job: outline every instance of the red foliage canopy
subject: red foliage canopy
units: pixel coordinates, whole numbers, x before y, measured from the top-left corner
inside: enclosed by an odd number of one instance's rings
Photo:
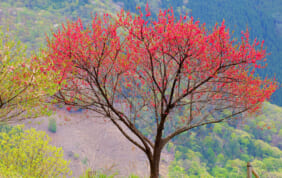
[[[57,67],[55,70],[60,70],[65,77],[72,81],[68,89],[73,88],[72,96],[76,95],[81,84],[85,84],[84,88],[90,85],[87,81],[87,72],[96,73],[99,84],[111,89],[115,87],[116,92],[123,93],[122,86],[130,88],[135,96],[145,95],[152,100],[145,105],[156,108],[161,102],[154,101],[157,93],[163,94],[160,98],[167,104],[175,105],[193,93],[193,100],[198,101],[209,96],[208,100],[212,103],[223,100],[231,105],[244,107],[251,111],[257,110],[257,104],[269,98],[276,88],[276,83],[271,80],[255,77],[253,69],[261,66],[256,63],[267,56],[262,44],[255,40],[251,45],[248,32],[244,33],[241,42],[231,41],[229,32],[225,27],[224,22],[219,26],[215,25],[213,32],[208,32],[204,26],[200,26],[198,21],[194,22],[192,17],[187,21],[185,16],[176,21],[172,9],[160,12],[157,20],[147,20],[150,15],[148,10],[145,18],[141,12],[139,16],[133,17],[129,14],[122,11],[118,14],[116,19],[112,18],[105,14],[103,18],[94,18],[91,27],[84,28],[80,19],[76,22],[69,23],[56,33],[54,33],[54,38],[48,42],[49,51],[49,62],[55,63]],[[124,102],[116,97],[110,99],[120,102]],[[81,78],[77,78],[78,73]],[[255,48],[260,45],[259,49]]]
[[[191,18],[182,17],[178,20],[175,19],[172,9],[165,11],[160,11],[157,20],[151,20],[149,10],[145,16],[141,13],[134,17],[128,13],[121,11],[115,18],[106,14],[100,18],[96,17],[90,26],[84,28],[80,19],[75,22],[70,22],[55,33],[52,39],[48,40],[47,62],[56,65],[51,69],[60,71],[63,78],[61,91],[56,95],[58,100],[70,105],[78,106],[98,112],[111,120],[125,137],[146,153],[150,162],[151,172],[151,177],[158,177],[160,154],[164,145],[173,137],[192,128],[207,124],[216,123],[232,118],[247,111],[254,112],[260,108],[260,104],[271,96],[278,85],[274,80],[262,79],[254,74],[254,69],[259,67],[258,62],[266,58],[266,54],[262,43],[255,41],[250,43],[248,31],[242,34],[241,42],[233,41],[223,22],[220,26],[216,25],[210,33],[205,27],[200,25]],[[154,135],[154,141],[146,137],[142,130],[138,130],[140,124],[152,130],[150,135]],[[128,133],[129,130],[135,137]],[[124,130],[124,125],[128,130]]]

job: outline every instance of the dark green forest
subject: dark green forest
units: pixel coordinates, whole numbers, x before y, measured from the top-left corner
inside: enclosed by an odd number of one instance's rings
[[[160,9],[166,9],[172,7],[176,16],[185,15],[192,16],[201,23],[205,23],[208,28],[212,28],[217,22],[221,23],[223,19],[230,31],[234,31],[233,37],[240,39],[241,31],[249,30],[251,39],[264,40],[267,48],[267,52],[271,53],[267,58],[267,66],[263,69],[257,70],[257,74],[263,77],[271,77],[275,76],[278,82],[282,83],[282,7],[282,0],[236,0],[232,1],[222,0],[153,0],[149,1],[145,0],[44,0],[1,0],[0,5],[0,25],[2,29],[12,31],[21,41],[25,43],[29,51],[43,47],[46,40],[46,35],[49,36],[52,31],[68,20],[75,20],[78,16],[85,22],[90,22],[93,14],[110,13],[115,12],[122,8],[131,12],[136,13],[137,11],[136,7],[140,6],[144,11],[147,1],[155,18]],[[282,177],[282,126],[281,122],[282,116],[282,108],[275,105],[282,106],[282,87],[273,94],[270,102],[274,104],[265,103],[261,112],[256,116],[249,116],[237,121],[205,126],[194,129],[178,137],[167,145],[167,150],[174,155],[174,160],[171,164],[169,170],[170,177],[214,177],[246,177],[246,165],[249,160],[260,175],[266,175],[266,177]],[[143,131],[146,133],[146,127],[141,125]]]

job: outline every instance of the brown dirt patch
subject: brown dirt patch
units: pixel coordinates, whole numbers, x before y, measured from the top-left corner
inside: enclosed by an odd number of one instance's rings
[[[127,176],[133,173],[142,177],[148,177],[149,170],[147,158],[144,153],[127,140],[112,123],[108,122],[103,118],[94,113],[87,112],[75,113],[69,113],[64,110],[58,110],[56,114],[50,117],[56,118],[57,124],[57,132],[55,133],[48,132],[48,117],[41,117],[31,121],[24,121],[25,127],[33,127],[39,130],[46,131],[52,139],[52,144],[58,147],[63,147],[65,158],[71,161],[70,166],[73,172],[73,176],[78,177],[88,168],[90,168],[96,171],[102,171],[107,174],[118,173],[120,178],[121,177]],[[172,155],[165,153],[162,154],[161,173],[162,177],[167,177],[169,162],[173,159]]]

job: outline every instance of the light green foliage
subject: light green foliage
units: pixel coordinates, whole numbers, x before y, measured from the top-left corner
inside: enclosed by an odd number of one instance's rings
[[[5,166],[0,162],[0,177],[4,177],[4,178],[8,177],[11,178],[9,177],[13,178],[17,177],[19,178],[23,177],[23,176],[15,171],[11,168],[8,168]],[[33,178],[32,176],[31,178]]]
[[[182,153],[180,151],[176,151],[175,154],[175,159],[178,159],[176,160],[181,159],[181,157]]]
[[[223,166],[223,164],[225,160],[224,155],[221,153],[217,155],[216,160],[216,164],[222,166]]]
[[[188,175],[191,177],[200,177],[199,169],[202,172],[206,172],[213,177],[222,177],[231,178],[235,177],[242,178],[246,178],[246,166],[247,162],[251,162],[254,169],[258,172],[260,176],[271,177],[281,177],[282,167],[281,157],[282,128],[281,122],[282,116],[282,108],[268,103],[263,104],[263,112],[253,118],[244,119],[244,124],[240,120],[235,124],[222,123],[213,125],[213,129],[212,130],[207,127],[197,128],[193,129],[188,132],[181,135],[170,143],[174,145],[175,155],[175,159],[169,169],[171,178],[173,174],[178,172],[184,175]],[[276,128],[277,132],[273,132]]]
[[[222,126],[223,125],[217,124],[215,125],[214,126],[213,131],[218,134],[222,134]]]
[[[216,166],[212,168],[212,175],[216,175],[216,177],[226,177],[227,174],[228,176],[228,170],[224,168],[219,166]]]
[[[282,169],[282,158],[266,158],[261,161],[256,159],[252,162],[252,166],[255,167],[256,172],[260,175],[264,175],[268,177],[274,177],[276,178],[281,177]]]
[[[265,157],[272,156],[278,158],[282,157],[282,151],[277,148],[278,147],[273,147],[267,143],[266,143],[261,140],[256,140],[254,143],[254,144],[258,151],[262,153],[262,155],[261,156],[265,158]]]
[[[22,126],[15,126],[7,132],[0,132],[0,175],[6,177],[22,177],[26,178],[49,177],[65,177],[72,174],[68,166],[69,162],[63,159],[63,152],[62,148],[58,148],[49,144],[50,139],[46,133],[42,131],[37,131],[34,129],[22,130],[25,128]]]
[[[228,177],[233,177],[240,176],[240,175],[245,177],[247,176],[245,176],[247,172],[246,171],[246,167],[247,163],[241,160],[237,159],[233,160],[228,160],[225,166],[225,167],[228,171]]]
[[[56,74],[50,71],[46,71],[44,74],[42,71],[49,66],[42,66],[39,61],[40,60],[35,60],[31,57],[25,57],[25,46],[19,42],[17,42],[10,37],[9,37],[8,33],[3,33],[0,27],[0,122],[5,121],[15,120],[16,118],[21,119],[28,117],[38,117],[38,115],[46,114],[50,113],[46,106],[50,105],[46,102],[47,97],[54,94],[58,90],[59,86],[53,82],[55,77],[58,78]],[[44,55],[39,55],[39,58],[44,57]]]
[[[242,160],[246,162],[249,162],[247,161],[251,160],[249,155],[245,154],[241,154],[240,156],[240,160]]]
[[[206,178],[212,177],[208,172],[206,168],[206,164],[200,161],[202,156],[201,153],[192,151],[193,150],[188,150],[185,155],[186,157],[186,159],[177,159],[176,155],[175,158],[175,159],[169,167],[169,175],[171,178],[176,177],[182,177],[180,176],[187,177],[191,177],[189,178],[196,177],[208,177]],[[175,152],[178,153],[178,152],[179,151]]]
[[[273,158],[269,157],[264,159],[263,160],[264,167],[267,171],[271,171],[276,169],[279,168],[278,172],[279,171],[282,172],[282,157],[278,158]]]
[[[214,162],[215,158],[215,154],[212,148],[210,147],[209,147],[207,152],[207,156],[210,161],[213,162]]]
[[[185,169],[179,164],[176,163],[172,164],[172,165],[169,172],[169,177],[177,177],[175,176],[179,177],[188,178],[190,177],[186,174]]]
[[[281,129],[278,134],[281,138],[282,136],[282,129]]]
[[[37,49],[41,47],[46,42],[45,34],[51,36],[50,29],[54,30],[57,28],[57,24],[60,24],[66,21],[66,19],[75,19],[79,16],[82,20],[86,22],[91,22],[93,13],[114,13],[118,7],[110,1],[103,1],[99,0],[95,1],[83,0],[31,0],[0,0],[0,7],[1,11],[0,16],[0,24],[4,26],[8,26],[18,32],[12,34],[17,34],[18,38],[26,44],[28,45],[28,50]],[[4,16],[1,14],[5,14]]]
[[[79,159],[79,154],[77,153],[74,154],[74,159],[77,159],[75,160]]]
[[[167,149],[170,153],[171,152],[174,150],[174,146],[172,142],[169,142],[167,145]]]

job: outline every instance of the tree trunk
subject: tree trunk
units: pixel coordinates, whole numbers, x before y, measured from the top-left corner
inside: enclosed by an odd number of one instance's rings
[[[157,148],[156,146],[154,150],[153,158],[152,162],[150,164],[150,178],[159,178],[159,172],[160,160],[162,148],[161,149],[160,144]]]
[[[160,169],[160,160],[161,156],[160,154],[158,155],[154,155],[154,158],[151,164],[150,165],[151,172],[150,173],[150,178],[159,178],[159,174],[160,170],[159,167]]]
[[[165,144],[164,143],[162,139],[162,133],[164,128],[165,118],[167,116],[163,116],[159,125],[157,129],[157,135],[156,133],[155,143],[153,151],[152,160],[150,163],[150,178],[159,178],[159,173],[160,159],[162,150]]]

